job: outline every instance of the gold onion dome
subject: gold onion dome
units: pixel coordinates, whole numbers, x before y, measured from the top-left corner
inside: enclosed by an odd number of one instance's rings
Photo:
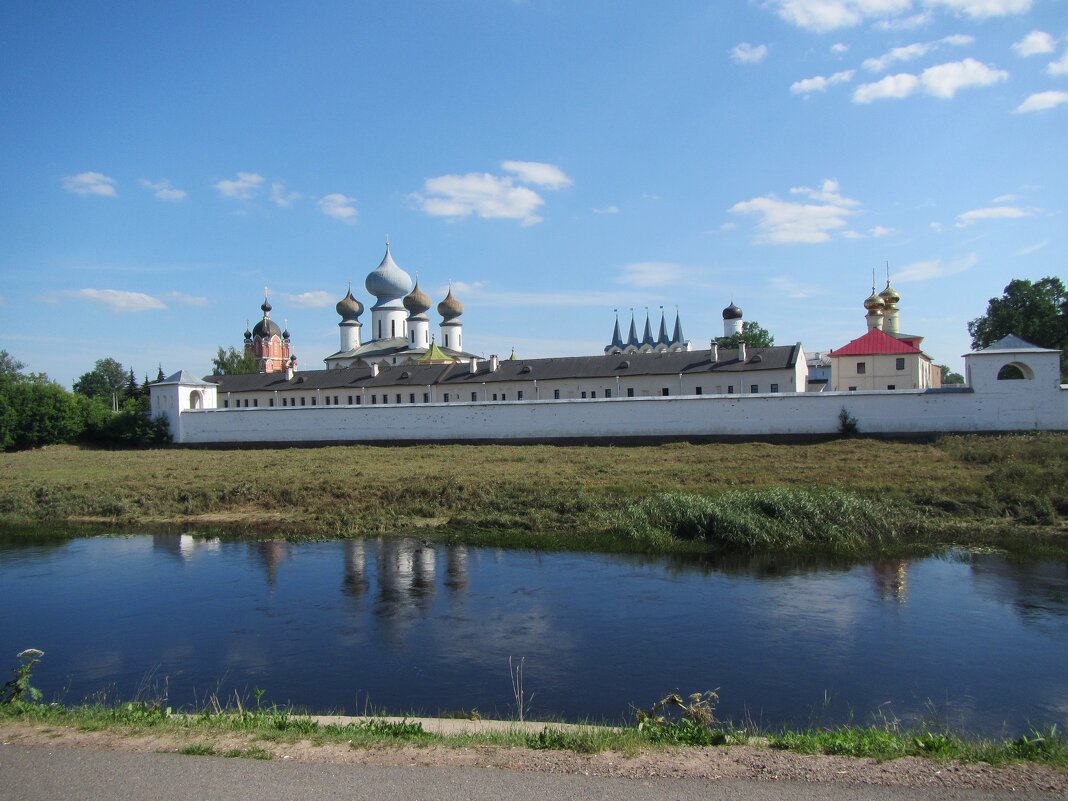
[[[876,292],[873,287],[872,293],[864,302],[864,307],[869,311],[885,309],[885,301]]]
[[[446,321],[459,317],[464,312],[464,304],[454,297],[450,286],[447,296],[437,307],[438,314]]]
[[[897,304],[900,300],[900,294],[893,288],[888,280],[885,288],[879,293],[879,297],[883,300],[886,305]]]
[[[406,295],[402,301],[404,306],[409,312],[411,316],[422,314],[430,309],[432,302],[431,298],[420,288],[417,279],[415,287],[410,294]]]
[[[335,305],[336,311],[338,315],[342,317],[344,321],[351,321],[356,320],[363,311],[363,305],[352,295],[350,286],[345,297]]]

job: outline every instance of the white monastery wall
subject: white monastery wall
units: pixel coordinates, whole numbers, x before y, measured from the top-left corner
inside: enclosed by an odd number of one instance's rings
[[[188,410],[180,415],[180,442],[187,444],[285,442],[507,440],[651,437],[676,437],[833,434],[839,430],[839,412],[844,407],[858,422],[861,433],[880,434],[1038,430],[1068,430],[1068,391],[994,391],[981,393],[967,389],[927,392],[920,390],[831,393],[800,393],[735,396],[683,396],[547,401],[410,404]],[[1029,382],[998,382],[1021,385]]]

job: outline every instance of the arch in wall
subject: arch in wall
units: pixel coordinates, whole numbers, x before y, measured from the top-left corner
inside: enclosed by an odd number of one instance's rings
[[[189,398],[189,409],[200,409],[204,408],[204,402],[203,393],[199,390],[191,390]]]
[[[1033,370],[1027,365],[1021,362],[1010,362],[999,369],[997,376],[997,380],[1032,380],[1034,376]]]

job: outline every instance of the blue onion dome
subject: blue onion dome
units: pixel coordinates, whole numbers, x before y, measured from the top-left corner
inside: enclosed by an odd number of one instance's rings
[[[737,306],[732,301],[730,305],[723,310],[722,315],[723,319],[726,320],[742,319],[743,315],[743,310]]]
[[[365,283],[367,291],[379,300],[391,300],[403,297],[412,289],[412,281],[410,276],[393,261],[388,242],[387,243],[385,256],[379,266],[367,276]]]
[[[864,308],[870,311],[875,310],[882,310],[885,306],[885,302],[881,296],[877,294],[873,286],[871,295],[864,301]]]
[[[411,316],[415,316],[424,313],[430,309],[432,302],[431,298],[424,292],[421,289],[417,280],[414,288],[410,294],[404,297],[403,302],[404,307],[408,310]]]
[[[893,288],[888,280],[885,288],[879,293],[879,297],[883,300],[886,305],[892,305],[897,304],[900,300],[900,294]]]
[[[342,317],[344,322],[356,321],[363,310],[363,305],[352,295],[350,286],[345,297],[335,305],[336,311],[338,315]]]
[[[454,297],[452,293],[451,284],[448,293],[445,299],[437,305],[437,310],[439,315],[446,321],[454,319],[460,316],[464,310],[464,304]]]

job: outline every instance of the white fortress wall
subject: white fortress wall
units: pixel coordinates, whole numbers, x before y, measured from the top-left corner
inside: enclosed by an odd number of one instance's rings
[[[811,435],[832,434],[839,430],[839,413],[843,407],[856,419],[861,433],[882,434],[1040,430],[1068,430],[1068,391],[1059,388],[1052,391],[1022,391],[1024,382],[1012,382],[1004,391],[922,390],[827,393],[788,393],[740,396],[684,396],[557,401],[442,403],[410,405],[288,407],[190,410],[182,411],[178,442],[186,444],[289,442],[507,440],[589,438]]]

